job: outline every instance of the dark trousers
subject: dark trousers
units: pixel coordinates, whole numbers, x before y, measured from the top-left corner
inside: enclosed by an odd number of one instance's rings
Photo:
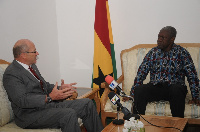
[[[149,84],[144,84],[139,86],[134,89],[134,103],[133,112],[134,114],[138,114],[138,112],[143,115],[145,114],[146,106],[148,102],[164,100],[167,101],[169,101],[170,105],[171,112],[173,117],[184,117],[185,103],[185,99],[187,92],[187,87],[180,84],[173,84],[169,86],[168,87],[168,83],[162,83],[154,85],[151,83],[147,83]]]
[[[61,128],[62,132],[81,132],[80,126],[79,126],[78,122],[78,118],[81,118],[84,125],[87,130],[87,132],[101,132],[103,128],[103,126],[100,119],[95,106],[92,100],[86,98],[84,99],[69,100],[55,104],[48,104],[50,108],[48,108],[47,107],[48,111],[45,114],[41,116],[42,117],[26,128],[32,129],[45,128]],[[50,107],[55,107],[53,108]]]

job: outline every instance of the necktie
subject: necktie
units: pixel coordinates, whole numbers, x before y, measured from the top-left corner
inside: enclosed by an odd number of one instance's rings
[[[40,82],[41,87],[44,92],[43,86],[43,83],[38,76],[32,67],[29,66],[29,69],[33,74]]]

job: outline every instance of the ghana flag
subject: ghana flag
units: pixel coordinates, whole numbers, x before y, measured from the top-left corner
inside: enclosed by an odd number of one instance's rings
[[[109,75],[113,76],[116,81],[117,75],[116,64],[114,48],[114,44],[113,40],[111,24],[110,19],[110,15],[109,11],[108,0],[96,0],[95,16],[94,33],[94,48],[93,73],[93,77],[92,88],[100,88],[102,82],[105,82],[105,78],[108,74]],[[100,89],[99,93],[100,95],[101,96],[104,90],[105,89]]]

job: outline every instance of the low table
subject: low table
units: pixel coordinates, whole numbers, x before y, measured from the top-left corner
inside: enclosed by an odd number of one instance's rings
[[[183,131],[188,120],[187,118],[170,117],[160,116],[144,115],[142,116],[148,121],[155,125],[163,126],[168,127],[174,127],[178,128]],[[148,132],[170,132],[168,131],[173,132],[180,132],[179,130],[172,128],[162,128],[153,126],[148,123],[141,118],[140,121],[142,121],[144,123],[145,131]],[[124,124],[120,125],[116,125],[112,122],[104,128],[102,132],[122,132],[124,127]],[[120,118],[121,120],[123,116],[123,115],[121,113]]]

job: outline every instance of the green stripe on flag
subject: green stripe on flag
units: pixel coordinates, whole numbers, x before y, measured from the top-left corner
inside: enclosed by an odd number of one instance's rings
[[[115,53],[114,48],[114,44],[110,44],[111,50],[111,54],[113,67],[113,71],[114,79],[117,80],[117,73],[116,64]]]

